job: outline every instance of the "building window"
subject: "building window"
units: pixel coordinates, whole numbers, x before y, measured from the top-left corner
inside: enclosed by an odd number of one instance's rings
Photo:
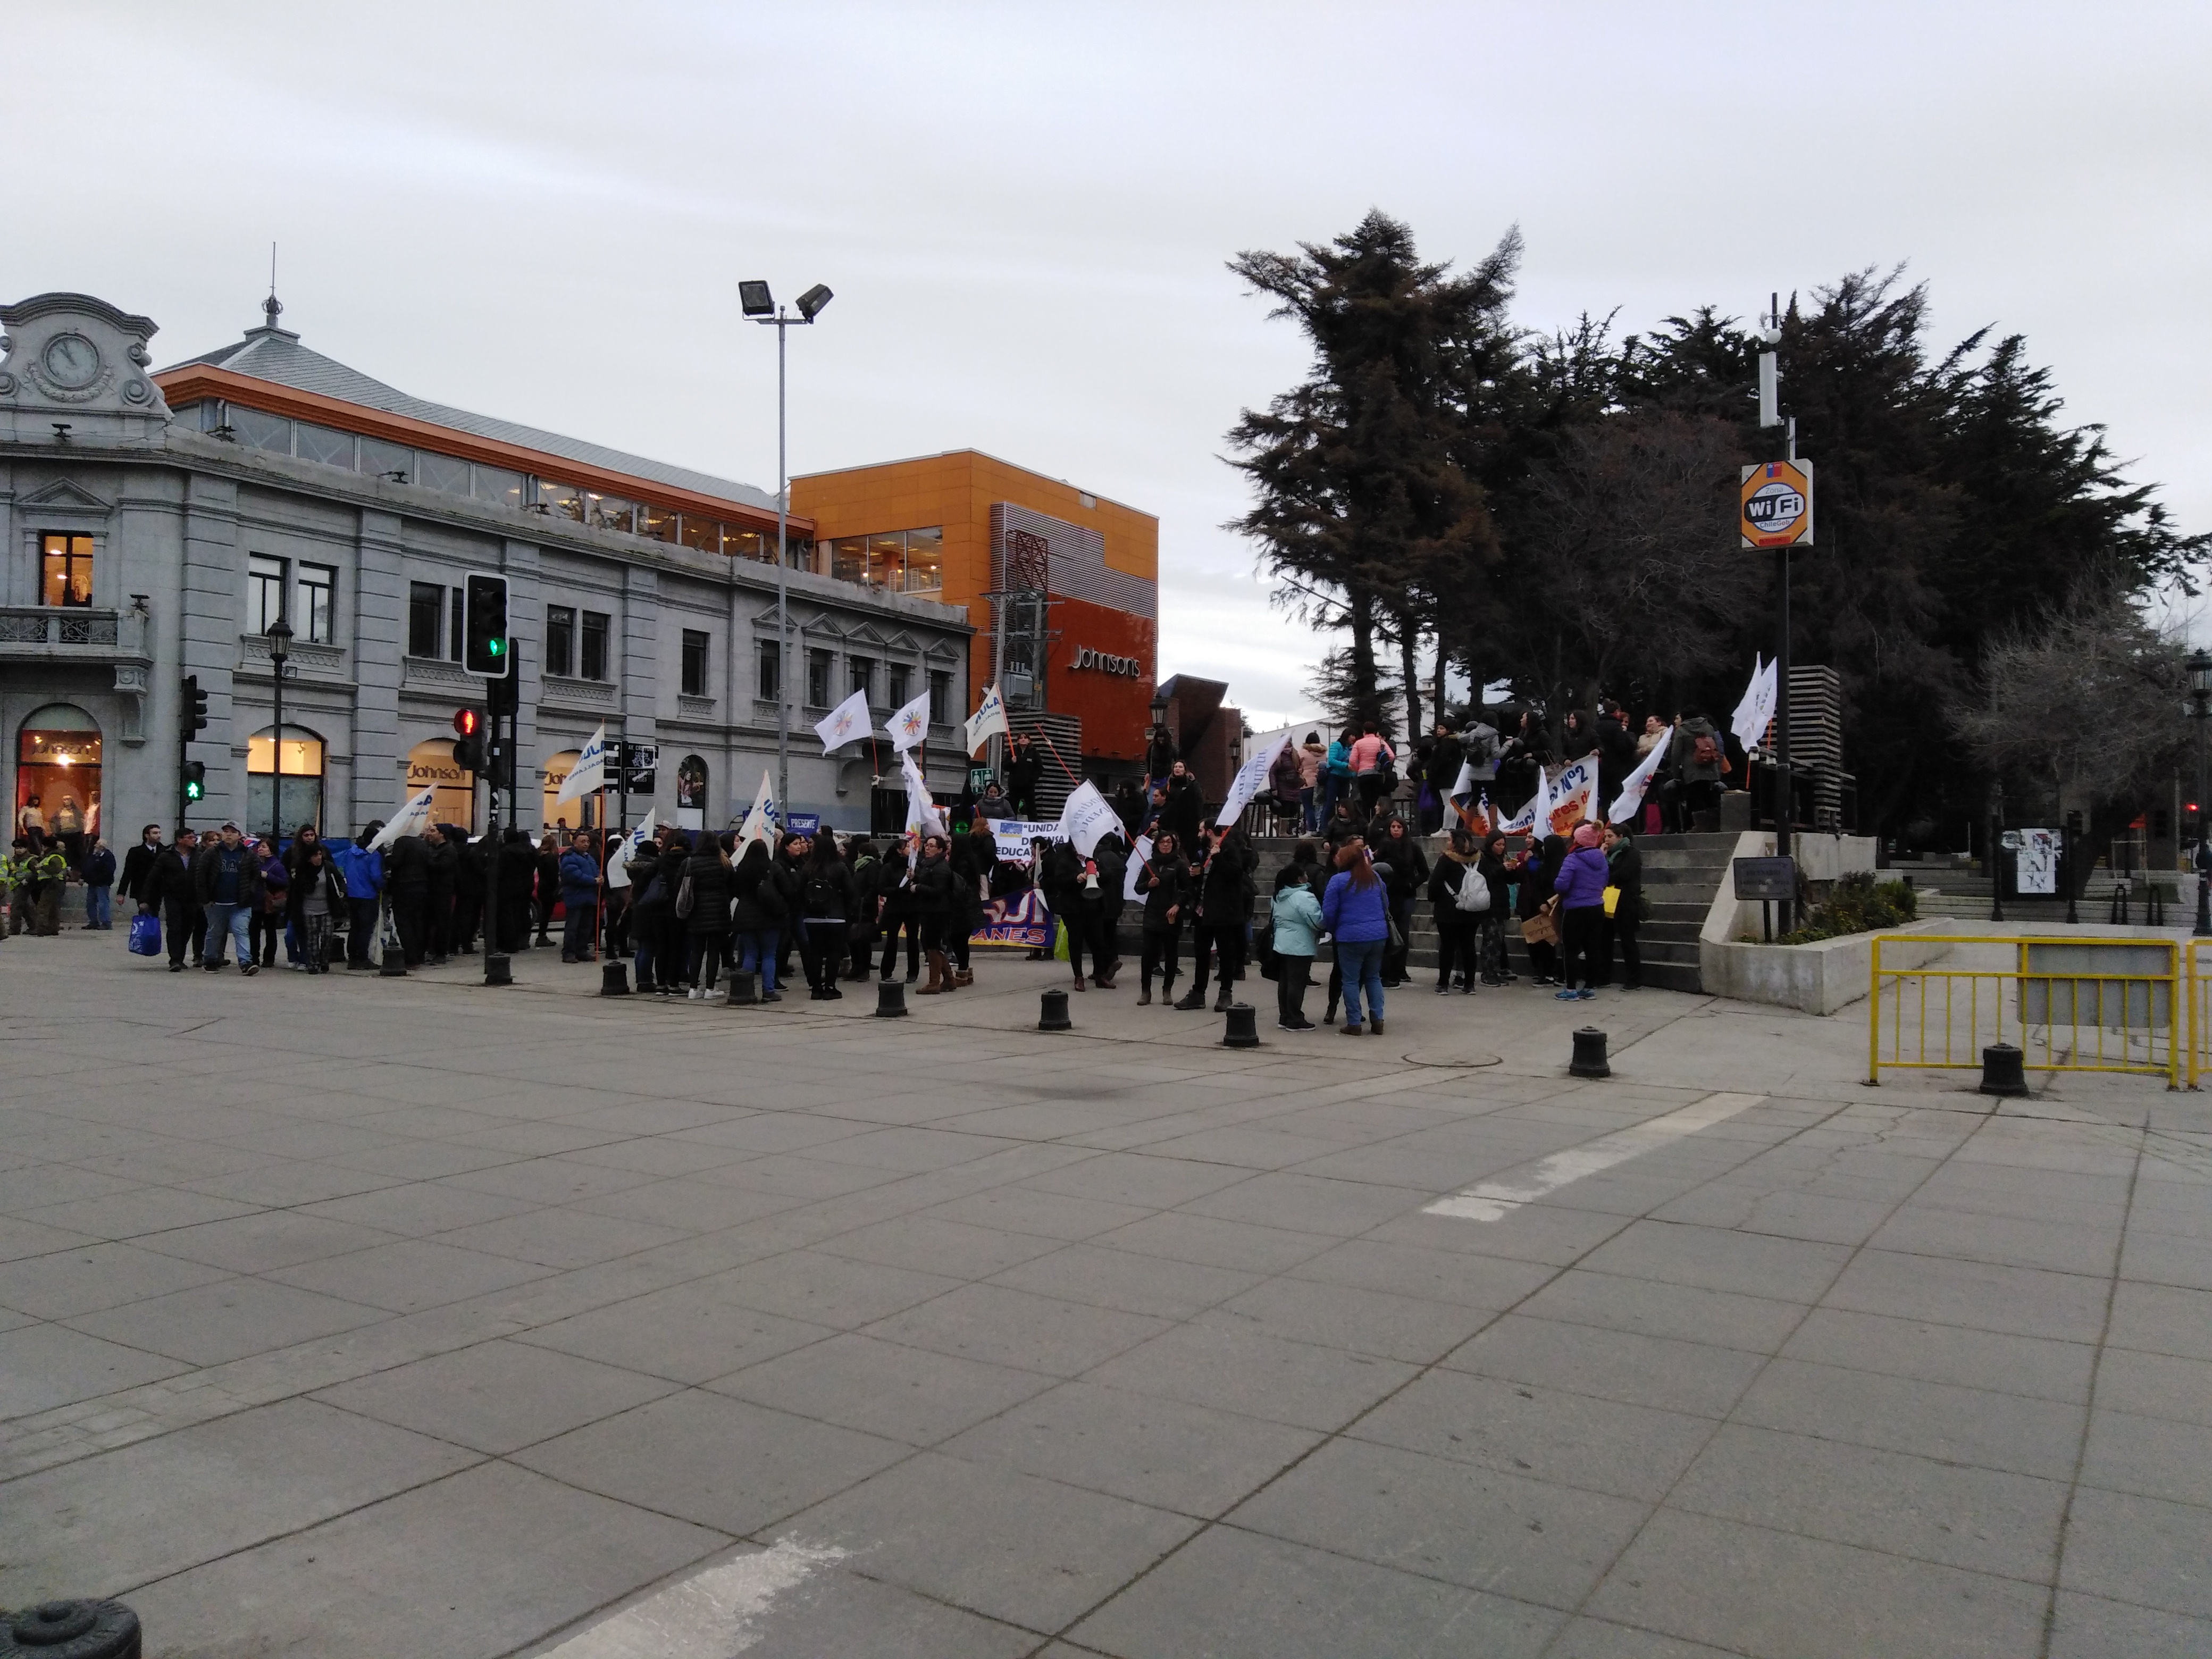
[[[546,612],[544,673],[568,678],[573,673],[575,629],[575,611],[566,606],[548,606]]]
[[[359,441],[359,466],[362,472],[395,482],[410,482],[414,479],[415,453],[411,449],[365,435]]]
[[[636,517],[639,510],[635,503],[592,492],[586,492],[588,512],[587,522],[598,527],[624,532],[633,532],[636,527]]]
[[[333,637],[333,618],[336,568],[330,566],[303,562],[296,566],[295,590],[296,599],[292,623],[300,637],[310,642],[330,643]]]
[[[809,651],[806,690],[807,703],[810,708],[826,708],[830,706],[833,653],[827,650],[815,649]]]
[[[686,629],[682,634],[681,690],[685,696],[708,696],[709,635],[702,631]]]
[[[90,606],[92,600],[93,538],[88,536],[46,534],[42,538],[41,603],[48,606]]]
[[[647,504],[642,509],[642,520],[639,526],[639,532],[650,538],[666,543],[675,543],[678,533],[678,514],[672,511]]]
[[[911,698],[911,668],[906,664],[891,664],[888,671],[887,707],[895,710],[904,707]]]
[[[260,411],[233,405],[228,412],[235,440],[245,446],[279,454],[290,455],[292,449],[290,421]]]
[[[871,658],[852,657],[848,659],[849,691],[860,693],[872,704],[873,700],[875,663]]]
[[[441,655],[445,588],[441,584],[415,582],[410,584],[408,655],[421,659],[435,659]]]
[[[943,588],[942,527],[927,528],[838,538],[825,544],[828,552],[828,573],[836,579],[868,585],[891,592],[938,592]]]
[[[248,738],[246,825],[254,834],[275,826],[288,834],[300,826],[321,824],[325,758],[324,741],[312,731],[287,724],[280,743],[267,727]]]
[[[477,500],[520,511],[523,503],[524,476],[519,472],[478,465],[472,468],[473,482],[472,494]]]
[[[773,562],[772,550],[762,532],[742,530],[726,525],[723,528],[722,550],[726,555],[762,562]]]
[[[930,699],[930,716],[933,723],[941,725],[949,723],[951,717],[949,711],[951,676],[949,671],[931,671],[928,675]]]
[[[284,615],[285,561],[260,555],[249,555],[247,623],[250,633],[264,634]]]
[[[607,614],[586,611],[581,613],[580,677],[587,680],[604,681],[610,678],[608,653],[611,618]]]
[[[757,645],[757,697],[763,702],[777,702],[781,695],[780,654],[776,642],[764,640]]]
[[[828,544],[830,560],[830,573],[835,579],[858,583],[866,580],[868,538],[864,537],[837,538]]]
[[[536,486],[537,503],[545,508],[549,514],[580,523],[586,521],[586,505],[582,491],[575,486],[539,479]]]
[[[465,495],[469,493],[469,462],[429,451],[418,451],[416,459],[416,482],[422,486],[447,493]]]
[[[702,519],[696,515],[687,514],[681,515],[680,544],[685,547],[710,553],[719,551],[720,525],[718,521]]]
[[[941,526],[907,531],[905,554],[905,591],[917,592],[938,592],[943,590],[943,534]]]
[[[295,423],[295,441],[297,457],[349,470],[355,469],[356,442],[356,434],[302,422]]]
[[[449,659],[457,662],[464,659],[465,633],[465,599],[464,588],[457,586],[450,589],[451,600],[449,611]]]

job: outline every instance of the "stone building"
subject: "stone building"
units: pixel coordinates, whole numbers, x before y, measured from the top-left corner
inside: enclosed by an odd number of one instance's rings
[[[153,373],[153,322],[87,295],[51,293],[0,308],[0,780],[17,815],[34,793],[49,821],[64,795],[119,849],[149,821],[175,827],[185,762],[204,763],[206,793],[190,821],[348,833],[427,784],[440,785],[439,817],[482,829],[484,792],[452,764],[453,714],[483,701],[482,683],[460,671],[459,593],[468,571],[504,572],[521,678],[517,819],[526,827],[579,817],[576,804],[553,805],[559,781],[594,727],[659,747],[654,790],[629,815],[719,830],[745,810],[776,752],[775,501],[758,489],[409,397],[306,348],[266,302],[267,322],[230,347]],[[872,754],[864,744],[824,757],[811,724],[860,685],[880,717],[927,687],[933,693],[931,781],[954,791],[966,773],[956,725],[968,710],[971,630],[963,612],[933,599],[818,574],[808,520],[791,528],[792,808],[848,830],[870,827]],[[280,615],[294,631],[278,734],[265,628]],[[210,726],[181,745],[182,681],[190,674],[209,696]]]

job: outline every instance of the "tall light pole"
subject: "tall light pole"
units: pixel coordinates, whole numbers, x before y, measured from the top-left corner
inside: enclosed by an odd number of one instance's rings
[[[811,324],[834,296],[829,287],[818,283],[800,295],[796,303],[800,315],[793,318],[773,300],[766,281],[743,281],[738,284],[743,315],[762,325],[778,329],[778,530],[777,550],[778,723],[777,817],[787,823],[790,809],[788,758],[792,690],[787,607],[787,540],[788,492],[787,436],[787,344],[788,326]]]
[[[2191,717],[2196,724],[2196,798],[2197,835],[2191,861],[2197,875],[2197,899],[2194,935],[2200,937],[2212,936],[2212,871],[2208,871],[2209,858],[2205,830],[2205,811],[2207,805],[2207,725],[2212,718],[2212,654],[2198,649],[2187,659]]]
[[[264,631],[272,666],[273,701],[272,789],[270,845],[273,850],[282,846],[283,811],[281,794],[283,700],[283,684],[294,631],[281,614]],[[2200,744],[2200,775],[2202,771]]]

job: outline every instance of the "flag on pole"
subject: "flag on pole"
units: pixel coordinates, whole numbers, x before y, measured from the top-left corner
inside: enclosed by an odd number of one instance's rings
[[[366,851],[378,851],[388,848],[402,836],[420,834],[431,822],[434,790],[434,787],[427,787],[408,800],[371,842]]]
[[[1234,776],[1214,821],[1219,826],[1233,825],[1250,801],[1267,785],[1270,771],[1278,756],[1292,743],[1291,733],[1285,730],[1271,745],[1249,756]]]
[[[1468,802],[1478,794],[1479,785],[1474,759],[1463,759],[1458,776],[1446,794],[1445,800],[1465,829],[1479,836],[1486,835],[1492,826],[1492,817],[1486,792],[1482,792],[1479,805],[1470,806]]]
[[[774,785],[771,773],[764,769],[761,783],[754,802],[740,828],[737,847],[741,851],[747,842],[757,839],[765,842],[772,840],[777,825],[778,809],[774,799]]]
[[[906,827],[908,830],[919,830],[926,835],[946,836],[948,832],[945,822],[933,800],[926,780],[910,753],[902,752],[901,759],[908,797],[908,813]]]
[[[1107,834],[1122,834],[1123,827],[1117,814],[1093,783],[1086,780],[1068,794],[1059,821],[1060,833],[1086,859],[1092,856],[1097,842]]]
[[[1754,672],[1743,697],[1731,716],[1731,730],[1747,750],[1763,745],[1778,705],[1778,661],[1771,659],[1763,660],[1756,652]]]
[[[849,741],[867,737],[872,726],[865,689],[856,690],[814,727],[828,754]]]
[[[650,810],[643,821],[620,841],[608,859],[606,868],[606,885],[611,889],[626,888],[631,884],[626,869],[634,854],[653,834],[657,823],[657,809]]]
[[[1133,857],[1127,862],[1125,881],[1124,898],[1126,902],[1142,903],[1146,897],[1139,884],[1153,853],[1154,842],[1151,836],[1143,836],[1135,842]]]
[[[1583,820],[1595,817],[1597,807],[1595,799],[1600,757],[1595,751],[1565,767],[1550,786],[1547,817],[1552,835],[1568,835]]]
[[[926,690],[890,716],[885,730],[896,750],[902,753],[926,740],[929,724],[931,696]]]
[[[1620,823],[1629,821],[1641,807],[1650,782],[1672,748],[1675,728],[1670,726],[1666,733],[1624,781],[1620,793],[1607,814],[1610,822]]]
[[[603,721],[585,745],[575,765],[562,782],[556,797],[556,805],[601,791],[606,787],[607,741]]]
[[[965,722],[966,750],[972,757],[992,735],[1011,736],[1004,701],[999,687],[994,684],[987,690],[977,712]]]

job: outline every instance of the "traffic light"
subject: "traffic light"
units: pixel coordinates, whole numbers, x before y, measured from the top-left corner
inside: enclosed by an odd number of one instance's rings
[[[511,672],[507,617],[508,584],[505,576],[472,573],[467,576],[465,594],[464,668],[466,672],[497,678],[505,678]]]
[[[183,766],[183,787],[184,798],[187,803],[198,802],[204,799],[206,763],[200,761],[190,761]]]
[[[453,717],[453,728],[458,735],[453,749],[455,763],[472,774],[484,770],[484,722],[482,712],[473,708],[465,708],[456,711]]]
[[[209,695],[201,687],[197,675],[187,675],[183,679],[183,696],[179,716],[181,739],[188,744],[209,726],[208,710]]]

